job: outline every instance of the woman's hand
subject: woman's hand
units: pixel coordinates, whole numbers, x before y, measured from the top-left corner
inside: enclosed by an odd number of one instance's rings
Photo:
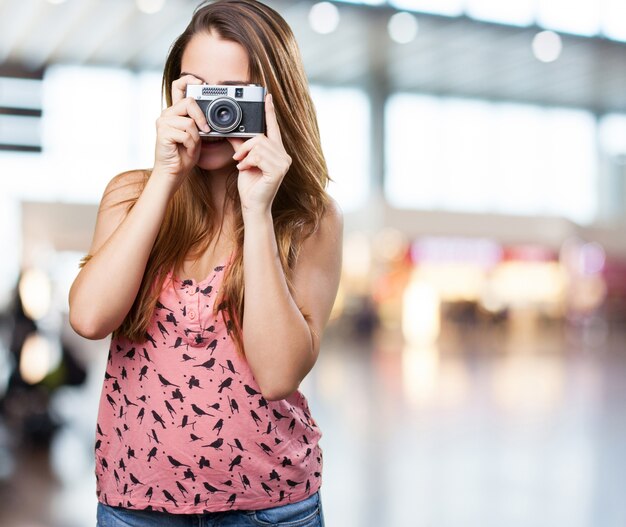
[[[185,97],[186,88],[187,84],[202,84],[201,80],[191,75],[186,75],[172,82],[172,105],[163,110],[156,122],[157,134],[154,170],[165,175],[170,178],[175,190],[180,186],[184,179],[198,161],[201,148],[199,130],[206,132],[210,130],[205,116],[195,100],[190,97]]]
[[[267,135],[259,135],[245,141],[238,138],[228,138],[235,151],[233,158],[238,162],[237,169],[239,170],[238,187],[244,216],[249,214],[264,213],[270,211],[273,200],[281,183],[291,164],[292,160],[285,150],[282,140],[271,95],[267,94],[265,102],[265,108]]]

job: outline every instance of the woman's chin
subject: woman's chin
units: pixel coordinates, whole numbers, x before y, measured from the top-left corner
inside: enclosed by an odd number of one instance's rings
[[[232,158],[234,151],[231,149],[221,148],[220,151],[210,151],[212,152],[201,151],[197,164],[202,170],[213,171],[222,170],[230,167],[234,167],[236,163]]]

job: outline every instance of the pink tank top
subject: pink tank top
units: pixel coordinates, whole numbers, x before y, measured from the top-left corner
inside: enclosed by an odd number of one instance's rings
[[[180,280],[168,273],[144,343],[133,343],[124,338],[112,338],[100,401],[95,443],[97,498],[105,504],[133,509],[151,509],[173,513],[186,514],[233,510],[256,510],[305,499],[320,488],[323,457],[319,442],[321,432],[311,415],[306,398],[299,390],[281,401],[265,401],[248,363],[238,355],[230,331],[230,324],[225,324],[221,312],[214,313],[214,303],[218,297],[225,266],[219,266],[202,282]]]

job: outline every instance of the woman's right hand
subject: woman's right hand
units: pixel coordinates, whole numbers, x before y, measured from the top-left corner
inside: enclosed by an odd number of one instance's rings
[[[197,162],[200,154],[201,140],[199,134],[199,129],[206,133],[210,131],[206,118],[196,101],[190,97],[185,97],[186,88],[187,84],[202,84],[201,80],[191,75],[186,75],[172,82],[172,105],[164,109],[156,122],[157,133],[154,170],[169,177],[176,190]]]

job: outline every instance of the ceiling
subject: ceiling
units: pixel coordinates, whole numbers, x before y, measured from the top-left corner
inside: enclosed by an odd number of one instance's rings
[[[386,33],[386,22],[393,12],[390,8],[368,7],[340,4],[341,21],[338,30],[328,35],[317,34],[310,28],[307,17],[312,1],[267,0],[291,25],[299,42],[307,71],[312,82],[343,85],[361,85],[375,89],[396,90],[585,108],[597,113],[626,112],[626,44],[597,38],[587,38],[563,35],[563,53],[557,61],[548,64],[537,61],[531,53],[531,41],[538,28],[518,28],[479,22],[466,18],[452,18],[418,15],[419,35],[412,43],[402,45],[391,42]],[[134,0],[69,0],[56,6],[45,0],[0,0],[0,73],[16,67],[37,70],[53,63],[120,66],[135,69],[161,69],[169,46],[185,27],[197,2],[193,0],[167,0],[161,12],[149,15],[138,11]]]

